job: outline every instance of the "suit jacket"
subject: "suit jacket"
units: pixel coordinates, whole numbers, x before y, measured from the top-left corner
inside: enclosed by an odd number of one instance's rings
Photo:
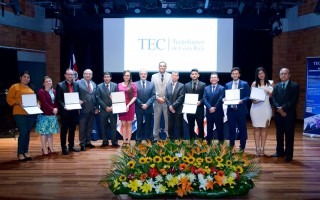
[[[53,109],[58,107],[56,101],[52,102],[52,99],[49,93],[44,89],[40,89],[38,92],[38,97],[40,104],[42,112],[43,110],[43,115],[54,115],[53,113]],[[56,99],[56,92],[53,88],[52,91]]]
[[[57,84],[56,91],[56,102],[58,106],[58,111],[59,115],[67,115],[68,112],[73,112],[78,113],[78,110],[71,110],[69,111],[64,109],[65,105],[64,98],[64,93],[68,93],[70,92],[68,86],[68,84],[66,80],[63,81]],[[77,83],[78,82],[72,82],[73,92],[79,92],[79,87]]]
[[[247,82],[245,81],[239,80],[238,89],[240,89],[240,99],[241,99],[243,103],[237,105],[238,113],[248,114],[247,102],[250,98],[250,88]],[[225,90],[232,89],[232,87],[233,81],[229,81],[225,86]],[[228,105],[228,111],[232,109],[230,105]]]
[[[171,83],[172,82],[171,75],[170,73],[166,72],[164,74],[164,80],[162,83],[161,78],[161,74],[159,73],[153,74],[151,78],[151,82],[153,82],[155,87],[156,96],[163,97],[165,96],[166,88],[167,84]]]
[[[166,88],[166,96],[165,94],[166,99],[166,103],[168,107],[172,105],[176,112],[176,114],[181,114],[182,112],[183,105],[185,92],[184,84],[177,82],[174,89],[174,91],[172,94],[172,88],[173,90],[172,84],[168,84]]]
[[[141,81],[136,81],[137,91],[137,98],[135,102],[136,105],[135,110],[137,114],[142,113],[153,113],[153,103],[155,99],[155,88],[153,83],[148,81],[145,81],[145,88],[144,90]],[[145,110],[142,109],[142,104],[147,104],[148,108]]]
[[[96,85],[93,81],[89,81],[92,83],[92,90],[91,94],[88,90],[88,88],[87,83],[85,79],[82,79],[77,81],[79,86],[79,99],[83,101],[82,106],[81,104],[82,110],[81,108],[80,113],[87,113],[94,112],[94,111],[96,108],[96,101],[95,97],[96,89]]]
[[[282,89],[282,82],[278,83],[275,85],[272,97],[272,105],[277,111],[277,107],[282,107],[283,110],[289,115],[295,116],[296,112],[296,105],[299,95],[299,86],[297,83],[290,80],[289,81],[284,91]]]
[[[197,106],[196,114],[198,115],[202,115],[203,117],[204,113],[204,104],[203,99],[204,89],[206,86],[206,84],[204,82],[198,81],[197,87],[195,93],[198,94],[199,94],[198,99],[199,102],[200,100],[200,104],[201,105]],[[193,93],[192,84],[193,84],[191,80],[190,82],[186,83],[185,86],[185,93]]]
[[[97,86],[96,95],[96,99],[97,103],[100,107],[100,112],[106,112],[106,107],[111,107],[112,105],[112,99],[110,98],[111,92],[116,92],[118,91],[118,87],[116,83],[112,82],[109,83],[109,90],[108,92],[105,83],[103,83],[105,82],[101,83]]]
[[[212,85],[209,85],[205,87],[204,92],[203,100],[206,107],[207,113],[208,115],[210,107],[215,107],[216,109],[216,113],[218,113],[223,116],[224,115],[223,108],[223,104],[222,100],[225,96],[225,91],[224,87],[219,84],[217,84],[214,92],[212,92]]]

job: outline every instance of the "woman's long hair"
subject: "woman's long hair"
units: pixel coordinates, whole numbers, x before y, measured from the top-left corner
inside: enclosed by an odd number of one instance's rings
[[[128,82],[128,85],[127,86],[130,98],[130,100],[133,96],[132,80],[132,78],[131,74],[130,70],[124,70],[123,75],[123,76],[127,73],[129,73],[130,74],[130,78]]]
[[[265,85],[270,85],[267,75],[266,70],[262,67],[258,67],[255,72],[255,83],[256,83],[255,85],[256,87],[261,86],[259,76],[259,72],[262,71],[265,73],[264,84]]]

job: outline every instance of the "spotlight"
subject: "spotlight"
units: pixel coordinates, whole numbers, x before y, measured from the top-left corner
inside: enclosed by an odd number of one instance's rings
[[[112,10],[110,7],[106,7],[104,11],[105,11],[106,14],[109,14],[113,11]]]
[[[170,8],[167,8],[165,11],[166,14],[169,15],[173,12],[172,11]]]
[[[202,14],[203,13],[203,9],[202,8],[198,8],[196,11],[197,14]]]
[[[232,8],[228,8],[226,11],[226,14],[230,15],[233,14],[233,9]]]
[[[141,9],[137,7],[134,9],[135,14],[136,13],[137,14],[141,13]]]

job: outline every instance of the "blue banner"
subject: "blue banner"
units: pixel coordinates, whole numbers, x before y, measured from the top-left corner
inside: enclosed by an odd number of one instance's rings
[[[306,85],[306,101],[305,106],[304,125],[303,134],[308,136],[315,137],[320,137],[320,57],[309,57],[311,58],[307,58]]]

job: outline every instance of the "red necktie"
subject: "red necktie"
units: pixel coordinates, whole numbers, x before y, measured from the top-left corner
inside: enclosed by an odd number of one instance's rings
[[[92,89],[90,83],[90,81],[87,81],[88,87],[89,94],[90,93],[92,93]]]

